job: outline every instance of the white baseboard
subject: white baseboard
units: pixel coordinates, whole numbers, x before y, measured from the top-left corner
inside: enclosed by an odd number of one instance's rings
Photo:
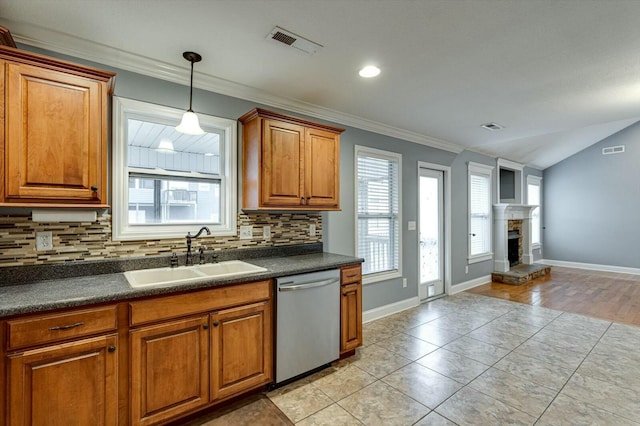
[[[564,261],[546,259],[542,259],[535,262],[540,263],[546,264],[552,266],[557,266],[566,267],[589,270],[605,271],[607,272],[626,273],[631,274],[640,275],[640,268],[623,267],[619,266],[597,264],[574,262],[568,261]]]
[[[450,286],[449,296],[460,292],[465,291],[478,286],[492,282],[491,275],[487,275],[478,278],[467,281],[454,285]]]
[[[363,323],[365,323],[379,319],[420,305],[420,301],[418,297],[414,297],[407,299],[403,300],[379,307],[368,310],[363,312]]]

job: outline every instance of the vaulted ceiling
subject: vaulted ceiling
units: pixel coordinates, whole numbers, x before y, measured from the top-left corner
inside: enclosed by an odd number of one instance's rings
[[[181,52],[193,49],[205,58],[196,67],[195,86],[453,151],[469,149],[543,169],[640,120],[640,0],[154,0],[1,0],[0,24],[12,30],[15,41],[182,83],[188,82],[188,65]],[[312,56],[266,38],[276,25],[323,46]],[[383,72],[376,78],[362,80],[357,71],[366,64],[376,64]],[[479,126],[490,121],[505,126],[501,131],[488,131]]]

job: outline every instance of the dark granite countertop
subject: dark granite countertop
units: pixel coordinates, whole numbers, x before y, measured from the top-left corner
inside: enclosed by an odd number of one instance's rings
[[[254,281],[303,273],[337,268],[343,266],[361,263],[362,259],[354,257],[321,252],[288,256],[260,257],[243,258],[246,262],[267,268],[268,272],[207,281],[202,281],[176,285],[154,286],[143,288],[132,288],[122,272],[69,277],[59,277],[59,274],[53,275],[55,279],[44,280],[23,284],[16,284],[0,286],[0,318],[16,315],[109,302],[113,302],[150,296],[174,293],[238,283]]]

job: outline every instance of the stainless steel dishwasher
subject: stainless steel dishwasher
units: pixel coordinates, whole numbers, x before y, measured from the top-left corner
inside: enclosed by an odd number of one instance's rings
[[[280,383],[329,363],[339,358],[340,334],[340,274],[338,269],[278,278],[276,282],[277,291],[276,302],[276,383]]]

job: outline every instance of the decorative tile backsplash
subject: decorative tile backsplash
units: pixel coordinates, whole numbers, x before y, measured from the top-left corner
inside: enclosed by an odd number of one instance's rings
[[[111,215],[105,212],[94,222],[48,223],[32,223],[30,214],[0,216],[0,267],[7,267],[42,264],[57,264],[71,261],[109,259],[148,256],[176,252],[180,254],[186,252],[186,243],[184,238],[140,241],[111,241]],[[210,250],[227,249],[239,249],[253,247],[268,247],[317,243],[322,242],[322,218],[320,214],[308,213],[238,213],[238,226],[251,225],[254,237],[250,240],[241,240],[236,236],[199,238],[193,242],[193,247],[196,251],[201,244]],[[53,236],[53,251],[36,251],[35,232],[51,231]],[[272,236],[268,239],[263,239],[263,227],[269,225]],[[309,226],[315,223],[316,237],[309,236]],[[194,232],[199,227],[194,225]]]

